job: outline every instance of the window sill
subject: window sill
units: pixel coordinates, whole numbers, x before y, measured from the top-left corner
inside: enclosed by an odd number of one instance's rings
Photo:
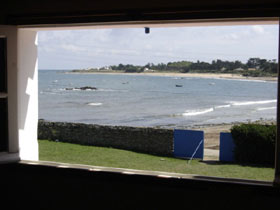
[[[257,186],[272,187],[274,182],[255,180],[231,178],[214,177],[198,175],[191,174],[187,174],[173,173],[156,171],[140,170],[120,168],[107,167],[99,166],[94,166],[78,164],[73,164],[56,162],[46,161],[29,161],[23,160],[18,163],[24,164],[53,167],[58,168],[65,169],[69,169],[86,170],[90,172],[103,172],[116,173],[125,175],[129,175],[134,176],[132,175],[155,177],[165,179],[176,179],[185,180],[202,181],[216,183],[225,183],[241,185],[248,185]]]
[[[7,163],[16,162],[20,161],[19,154],[20,153],[14,153],[4,152],[0,152],[0,163]]]
[[[0,98],[7,98],[8,96],[8,94],[6,93],[0,93]]]

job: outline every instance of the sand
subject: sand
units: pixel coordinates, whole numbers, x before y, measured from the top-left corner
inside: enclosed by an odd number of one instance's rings
[[[220,136],[220,132],[230,132],[230,130],[233,125],[234,124],[223,124],[221,125],[216,125],[204,126],[200,128],[191,128],[194,130],[199,130],[204,131],[204,154],[203,161],[218,161],[219,159],[219,154]]]
[[[68,72],[66,73],[77,74],[99,74],[122,75],[138,75],[153,76],[157,76],[176,77],[180,77],[184,78],[185,77],[204,78],[224,79],[236,79],[240,80],[240,79],[244,80],[273,81],[277,81],[277,77],[245,77],[241,75],[235,74],[223,73],[180,73],[160,72],[152,72],[132,73],[125,73],[113,71],[109,71],[111,72]]]
[[[226,124],[222,125],[213,125],[200,128],[193,128],[193,130],[199,130],[204,131],[204,148],[209,149],[219,150],[219,144],[220,132],[230,132],[230,130],[233,125],[234,124]]]

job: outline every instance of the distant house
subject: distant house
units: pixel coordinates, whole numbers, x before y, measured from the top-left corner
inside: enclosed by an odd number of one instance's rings
[[[154,72],[154,70],[148,68],[144,68],[144,72]]]
[[[109,66],[103,66],[105,67],[101,67],[98,71],[109,71],[113,69]]]
[[[248,68],[248,71],[254,71],[258,69],[255,68]]]

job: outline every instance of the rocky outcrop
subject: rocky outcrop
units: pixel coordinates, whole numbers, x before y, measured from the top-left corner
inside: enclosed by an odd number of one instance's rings
[[[81,87],[69,88],[65,88],[65,90],[97,90],[97,88],[95,87],[87,86],[83,86],[85,87]]]

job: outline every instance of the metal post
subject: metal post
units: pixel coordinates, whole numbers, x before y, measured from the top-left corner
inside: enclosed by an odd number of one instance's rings
[[[274,186],[276,186],[280,187],[280,70],[279,66],[280,58],[280,18],[278,26],[279,27],[278,42],[278,84],[277,103],[277,132],[275,148],[275,171]]]

